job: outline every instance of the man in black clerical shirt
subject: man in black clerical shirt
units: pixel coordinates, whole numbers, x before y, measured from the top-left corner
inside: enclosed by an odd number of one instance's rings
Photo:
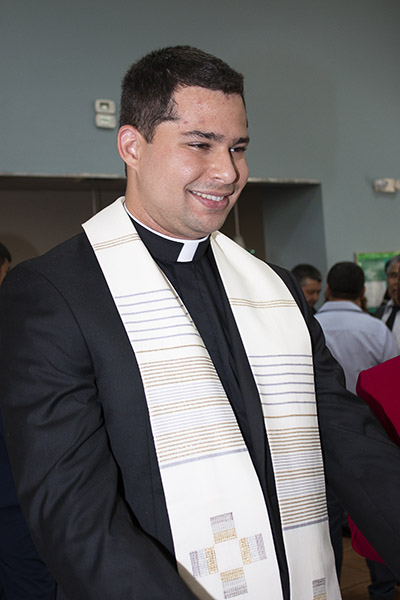
[[[8,277],[1,295],[0,391],[5,427],[19,497],[40,552],[58,582],[58,600],[179,600],[239,598],[258,600],[268,593],[276,600],[324,597],[333,600],[340,599],[327,527],[321,443],[326,476],[337,496],[393,571],[400,575],[400,454],[364,404],[345,390],[342,371],[326,349],[322,333],[291,273],[264,264],[218,233],[249,177],[245,154],[249,142],[242,76],[216,57],[185,45],[152,52],[133,65],[123,79],[118,149],[127,171],[126,194],[83,225],[85,231],[39,258],[18,266]],[[212,506],[204,522],[204,506]]]

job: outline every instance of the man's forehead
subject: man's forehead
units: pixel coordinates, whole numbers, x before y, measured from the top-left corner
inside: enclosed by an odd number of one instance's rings
[[[240,94],[225,94],[221,91],[209,89],[197,86],[185,86],[177,89],[172,97],[174,108],[170,118],[160,123],[156,130],[156,134],[163,129],[173,128],[184,139],[196,138],[218,142],[227,142],[231,145],[250,143],[247,131],[247,118],[244,104]]]
[[[225,137],[222,133],[218,133],[214,131],[204,131],[197,129],[193,130],[182,130],[181,135],[185,138],[197,138],[217,142],[221,142],[225,141]],[[250,139],[248,135],[244,136],[236,137],[230,141],[236,144],[244,143],[249,143]]]
[[[319,287],[321,286],[321,282],[318,281],[318,280],[308,277],[304,280],[303,285],[303,286],[312,287]]]

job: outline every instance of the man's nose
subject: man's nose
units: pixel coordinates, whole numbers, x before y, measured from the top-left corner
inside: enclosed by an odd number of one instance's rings
[[[229,151],[221,151],[214,155],[209,170],[210,175],[213,180],[226,184],[231,184],[236,182],[239,178],[239,171],[235,163],[233,154]]]

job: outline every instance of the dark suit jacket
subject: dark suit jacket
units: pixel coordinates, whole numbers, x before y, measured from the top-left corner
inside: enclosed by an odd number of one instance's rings
[[[15,594],[19,594],[18,597],[39,598],[49,600],[55,598],[55,582],[41,560],[33,543],[23,514],[19,505],[7,450],[4,438],[3,422],[0,413],[0,572],[0,578],[3,582],[6,597],[12,588]],[[0,596],[3,597],[0,589]]]
[[[372,368],[361,372],[358,379],[357,386],[357,395],[366,401],[384,427],[388,434],[395,443],[400,446],[400,387],[399,383],[400,375],[400,355]],[[357,527],[350,520],[350,526],[352,534],[352,544],[355,550],[362,555],[373,560],[381,562],[380,557],[372,547]]]
[[[2,286],[0,314],[2,318],[0,363],[5,366],[0,389],[7,440],[21,504],[32,529],[37,546],[59,583],[64,597],[73,600],[96,599],[187,600],[195,598],[179,577],[174,565],[172,540],[143,388],[134,355],[96,259],[85,235],[81,234],[41,257],[14,268]],[[276,268],[293,293],[308,323],[313,343],[320,422],[325,462],[329,482],[343,504],[358,520],[395,572],[400,573],[400,451],[388,438],[365,404],[344,389],[342,371],[326,349],[320,327],[311,314],[302,294],[290,274]]]

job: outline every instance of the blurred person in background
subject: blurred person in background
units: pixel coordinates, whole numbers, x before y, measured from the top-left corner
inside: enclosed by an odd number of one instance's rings
[[[357,379],[360,372],[396,356],[396,353],[391,334],[387,327],[381,322],[362,309],[363,302],[365,298],[365,276],[360,266],[352,262],[338,262],[330,270],[327,277],[326,294],[327,300],[315,315],[323,330],[328,348],[344,370],[347,389],[355,393]]]
[[[398,290],[398,276],[400,268],[400,255],[395,255],[387,264],[385,268],[387,280],[387,293],[389,297],[389,301],[387,303],[380,306],[374,316],[383,321],[392,332],[395,346],[396,354],[400,354],[400,305],[397,292]]]
[[[322,286],[322,276],[319,270],[315,267],[309,264],[297,264],[291,271],[298,282],[309,305],[315,314],[315,304],[318,302]]]

